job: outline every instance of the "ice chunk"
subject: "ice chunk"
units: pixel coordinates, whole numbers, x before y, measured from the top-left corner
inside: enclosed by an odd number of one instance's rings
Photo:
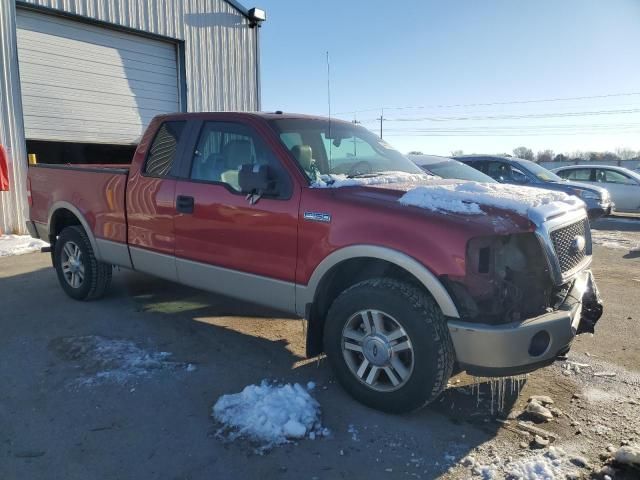
[[[632,465],[640,467],[640,446],[628,446],[623,446],[618,449],[615,455],[615,460],[619,463],[628,465]]]
[[[303,424],[298,421],[294,420],[290,420],[285,423],[283,427],[283,431],[284,435],[288,438],[301,438],[305,436],[306,432],[306,428]]]

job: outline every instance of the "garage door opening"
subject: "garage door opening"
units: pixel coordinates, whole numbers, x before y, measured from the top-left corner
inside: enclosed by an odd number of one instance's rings
[[[27,140],[27,151],[29,155],[35,155],[34,159],[40,164],[86,164],[119,165],[130,164],[136,149],[137,145],[96,144],[88,143],[61,142],[33,140]]]
[[[24,122],[28,154],[35,154],[38,164],[130,164],[138,141],[154,116],[180,111],[178,79],[177,44],[170,41],[159,40],[28,9],[18,9],[16,14],[18,51]]]

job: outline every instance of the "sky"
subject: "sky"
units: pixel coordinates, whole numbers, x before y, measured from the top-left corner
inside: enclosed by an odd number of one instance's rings
[[[262,109],[325,115],[329,112],[326,51],[329,52],[332,116],[357,121],[379,133],[381,111],[384,107],[383,138],[404,153],[413,150],[444,155],[461,150],[465,153],[506,153],[519,146],[568,153],[579,151],[613,151],[617,148],[640,149],[640,0],[535,0],[523,1],[425,0],[261,0],[256,6],[265,9],[268,16],[260,31]]]

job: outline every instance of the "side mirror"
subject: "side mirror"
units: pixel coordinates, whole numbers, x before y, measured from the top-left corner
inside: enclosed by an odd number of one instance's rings
[[[271,170],[268,165],[264,165],[242,164],[239,170],[238,182],[242,193],[246,194],[252,198],[252,203],[256,203],[263,194],[272,195],[276,193],[275,184]]]

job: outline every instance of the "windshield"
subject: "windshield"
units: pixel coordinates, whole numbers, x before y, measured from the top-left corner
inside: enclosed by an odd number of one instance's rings
[[[428,163],[420,165],[419,160],[415,161],[425,172],[447,179],[457,179],[488,183],[497,183],[494,179],[474,168],[455,160],[446,160],[436,163]]]
[[[341,122],[331,122],[319,119],[282,119],[269,122],[310,180],[315,181],[320,175],[339,174],[351,177],[372,177],[383,175],[387,172],[403,172],[415,174],[424,173],[420,168],[371,132],[362,127]]]
[[[517,160],[515,163],[532,174],[536,176],[540,180],[546,182],[563,182],[564,180],[560,177],[554,173],[547,169],[533,162],[526,160]]]

